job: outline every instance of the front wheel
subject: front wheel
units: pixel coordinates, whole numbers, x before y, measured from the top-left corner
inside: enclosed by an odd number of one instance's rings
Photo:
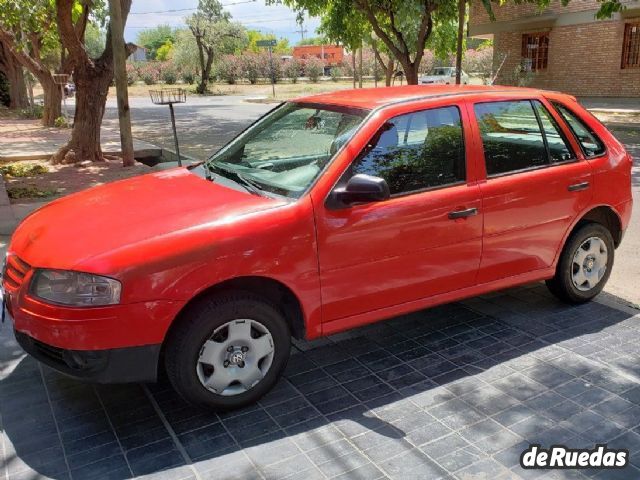
[[[248,292],[229,292],[204,299],[194,305],[184,314],[170,334],[165,353],[166,370],[171,383],[181,396],[192,403],[208,406],[220,410],[228,410],[242,407],[258,400],[274,386],[286,365],[290,348],[290,332],[285,319],[277,308],[260,297]]]
[[[613,266],[615,247],[613,239],[608,229],[597,223],[590,223],[581,227],[570,236],[562,252],[554,278],[546,282],[550,291],[560,299],[569,303],[582,303],[590,300],[602,291],[610,275]]]

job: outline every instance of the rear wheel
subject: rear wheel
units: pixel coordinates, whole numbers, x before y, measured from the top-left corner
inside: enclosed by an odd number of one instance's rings
[[[171,383],[181,396],[190,402],[223,410],[238,408],[256,401],[274,386],[286,365],[290,348],[290,332],[285,319],[277,308],[260,297],[248,292],[231,292],[212,296],[193,305],[172,331],[168,340],[165,357],[167,374]]]
[[[597,223],[588,223],[575,231],[568,240],[562,252],[558,265],[555,277],[547,281],[547,285],[551,292],[562,300],[571,303],[582,303],[590,300],[602,291],[610,275],[613,264],[615,247],[613,239],[608,229]]]

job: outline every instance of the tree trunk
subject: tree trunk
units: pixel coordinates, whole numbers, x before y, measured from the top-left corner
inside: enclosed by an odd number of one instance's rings
[[[0,68],[5,75],[9,85],[9,109],[26,108],[29,104],[24,74],[22,67],[12,53],[0,42]]]
[[[42,122],[44,126],[50,127],[54,126],[56,119],[62,115],[61,108],[62,95],[60,89],[60,85],[55,84],[51,75],[42,74],[37,76],[44,93],[44,104]]]
[[[76,105],[73,128],[71,138],[67,145],[63,146],[51,159],[54,164],[58,163],[69,164],[84,161],[104,161],[103,154],[101,148],[101,126],[109,87],[113,77],[113,65],[98,61],[91,63],[76,65],[74,72],[74,79],[76,86]]]
[[[356,67],[356,63],[355,50],[353,50],[352,55],[352,60],[353,80],[353,87],[355,90],[356,86],[356,78],[357,74]]]
[[[463,53],[464,33],[464,22],[466,11],[466,0],[458,0],[458,30],[457,35],[456,58],[456,84],[461,84],[462,58]]]
[[[419,78],[419,65],[414,62],[406,61],[402,63],[407,85],[417,85]]]
[[[391,58],[387,65],[385,65],[385,86],[390,87],[392,82],[395,69],[395,61]]]

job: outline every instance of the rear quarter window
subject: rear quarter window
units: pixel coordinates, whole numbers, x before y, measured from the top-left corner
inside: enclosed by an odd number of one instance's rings
[[[588,158],[596,157],[605,153],[606,149],[603,142],[599,138],[587,124],[576,114],[562,104],[555,102],[552,104],[569,126],[573,134],[580,145],[584,155]]]

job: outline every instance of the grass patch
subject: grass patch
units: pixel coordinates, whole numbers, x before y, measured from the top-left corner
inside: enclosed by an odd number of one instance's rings
[[[38,163],[11,163],[9,164],[0,166],[0,172],[1,174],[13,177],[30,177],[46,173],[50,170],[46,166]]]
[[[34,185],[28,185],[24,186],[7,187],[7,193],[10,199],[42,198],[47,198],[55,195],[58,192],[55,190],[41,189]]]

